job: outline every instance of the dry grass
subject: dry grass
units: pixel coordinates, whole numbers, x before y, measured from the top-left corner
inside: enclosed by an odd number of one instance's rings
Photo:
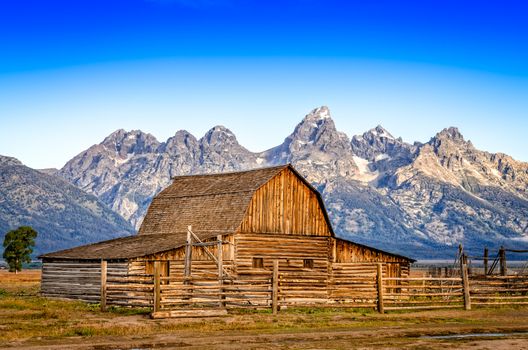
[[[111,308],[109,312],[101,313],[96,305],[91,305],[82,302],[51,300],[38,296],[40,271],[25,271],[17,275],[0,271],[0,344],[10,344],[14,346],[29,343],[50,342],[69,339],[102,339],[109,336],[116,337],[151,337],[162,334],[194,335],[265,334],[276,336],[283,334],[292,334],[307,335],[316,332],[335,332],[355,330],[375,334],[382,328],[388,335],[391,331],[405,331],[408,336],[427,334],[448,334],[454,332],[465,332],[524,331],[528,330],[528,308],[514,309],[510,308],[496,309],[484,309],[468,312],[460,310],[404,313],[394,313],[383,315],[367,310],[295,309],[281,311],[277,317],[265,312],[231,311],[229,316],[220,318],[152,320],[148,317],[148,311],[123,308]]]

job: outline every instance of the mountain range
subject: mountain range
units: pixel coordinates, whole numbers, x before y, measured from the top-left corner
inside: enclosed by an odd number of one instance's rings
[[[44,173],[25,166],[15,158],[0,156],[0,240],[2,241],[6,232],[19,226],[31,226],[37,230],[38,234],[34,255],[59,249],[96,241],[102,238],[107,239],[131,234],[135,229],[118,214],[111,210],[94,196],[83,191],[72,185],[62,178]]]
[[[528,247],[528,164],[517,161],[505,154],[485,152],[477,149],[455,127],[447,128],[432,137],[429,142],[409,144],[391,134],[380,125],[352,138],[337,130],[326,106],[311,110],[282,144],[263,152],[251,152],[239,144],[234,134],[224,126],[215,126],[199,139],[186,131],[179,131],[163,143],[151,135],[138,130],[130,131],[118,130],[72,159],[60,170],[47,169],[40,173],[51,178],[65,180],[79,189],[95,197],[137,229],[153,196],[170,183],[171,176],[241,170],[287,163],[291,163],[322,193],[337,235],[416,258],[444,258],[453,256],[460,242],[470,251],[480,253],[484,245],[493,248],[502,245]]]

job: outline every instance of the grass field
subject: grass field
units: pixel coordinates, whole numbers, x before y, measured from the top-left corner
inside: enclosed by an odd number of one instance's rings
[[[120,308],[111,308],[107,313],[100,312],[97,305],[69,301],[49,300],[38,296],[40,271],[32,270],[15,275],[0,270],[0,348],[92,349],[165,348],[232,348],[235,342],[240,349],[266,349],[271,347],[289,349],[311,348],[332,349],[365,348],[426,348],[439,349],[447,346],[466,347],[474,349],[528,348],[528,312],[528,308],[481,309],[470,311],[454,310],[380,314],[370,310],[294,309],[282,311],[276,317],[266,311],[256,312],[233,309],[227,317],[200,319],[177,319],[153,320],[148,317],[148,310]],[[483,335],[458,339],[439,339],[422,337],[455,334],[469,335],[474,333],[502,333],[506,335],[498,337]]]

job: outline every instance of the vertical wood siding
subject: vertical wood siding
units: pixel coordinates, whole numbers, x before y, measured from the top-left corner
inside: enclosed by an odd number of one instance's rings
[[[323,236],[330,236],[331,232],[316,194],[297,176],[288,169],[284,169],[254,193],[239,231],[249,233],[280,233],[298,235]]]
[[[340,263],[353,262],[395,262],[408,263],[408,259],[379,251],[373,249],[340,239],[336,239],[336,262]]]

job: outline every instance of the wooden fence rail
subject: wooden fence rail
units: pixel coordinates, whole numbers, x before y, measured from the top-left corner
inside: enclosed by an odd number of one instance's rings
[[[528,276],[469,276],[462,271],[461,277],[388,277],[386,264],[358,263],[336,263],[329,265],[328,271],[304,269],[287,269],[280,271],[278,262],[274,262],[272,270],[263,270],[260,274],[240,276],[236,279],[226,277],[218,278],[218,270],[211,271],[206,264],[196,264],[197,273],[186,277],[179,262],[170,265],[171,276],[161,276],[160,262],[154,263],[154,272],[150,274],[134,271],[124,274],[122,268],[109,268],[106,262],[101,262],[101,309],[114,305],[152,308],[154,315],[169,315],[177,309],[185,314],[194,310],[225,310],[231,308],[271,309],[275,314],[280,308],[295,307],[334,307],[374,308],[381,312],[393,310],[436,309],[462,308],[469,309],[474,306],[528,305]]]

